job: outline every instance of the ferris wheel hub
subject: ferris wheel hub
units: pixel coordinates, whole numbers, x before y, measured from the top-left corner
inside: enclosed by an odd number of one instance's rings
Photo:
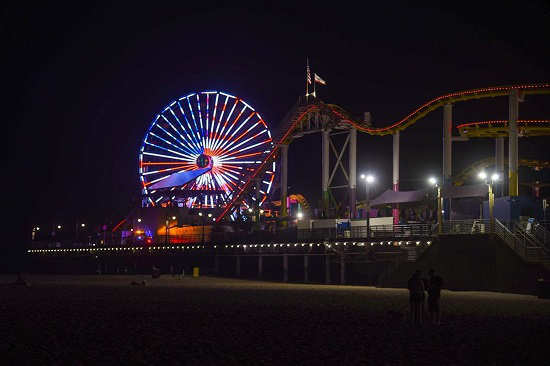
[[[196,165],[200,168],[204,168],[210,165],[211,161],[211,157],[207,155],[203,154],[201,154],[197,157],[196,161]]]

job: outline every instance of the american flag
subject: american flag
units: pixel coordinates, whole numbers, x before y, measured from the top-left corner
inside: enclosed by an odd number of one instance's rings
[[[319,83],[323,85],[326,85],[326,82],[320,77],[315,73],[314,75],[315,81],[315,82]]]

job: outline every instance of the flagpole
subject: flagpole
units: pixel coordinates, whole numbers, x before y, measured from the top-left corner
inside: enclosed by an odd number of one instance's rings
[[[310,59],[306,58],[306,79],[305,77],[306,85],[306,102],[308,101],[309,91],[308,73],[309,67],[309,60]]]

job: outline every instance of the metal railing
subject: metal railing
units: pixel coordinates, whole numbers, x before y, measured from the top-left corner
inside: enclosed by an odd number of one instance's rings
[[[363,239],[409,238],[430,237],[436,234],[436,227],[431,224],[406,224],[402,225],[376,225],[370,226],[370,230],[367,234],[367,226],[353,227],[342,229],[333,227],[329,228],[297,229],[297,235],[298,240],[333,239],[344,239],[348,238]]]
[[[454,220],[446,221],[442,223],[441,234],[448,235],[485,234],[490,232],[490,220],[472,219],[474,220]]]
[[[522,230],[520,226],[515,223],[511,226],[514,228],[514,232],[512,231],[497,219],[495,221],[495,234],[504,241],[504,242],[527,262],[542,262],[546,261],[548,257],[543,248],[526,233]]]
[[[544,223],[534,222],[531,228],[531,233],[546,249],[550,251],[550,231],[545,227]]]

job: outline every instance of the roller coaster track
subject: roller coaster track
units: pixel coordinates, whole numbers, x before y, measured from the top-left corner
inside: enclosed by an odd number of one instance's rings
[[[530,84],[506,86],[492,87],[454,92],[437,97],[425,103],[400,120],[385,127],[376,128],[355,120],[347,111],[336,105],[324,103],[314,99],[312,103],[295,105],[282,121],[280,131],[274,140],[276,144],[263,160],[249,176],[245,183],[234,194],[232,198],[220,215],[216,218],[216,222],[220,222],[235,206],[242,198],[261,172],[267,168],[269,162],[273,161],[276,157],[282,144],[288,143],[294,130],[298,127],[300,123],[309,113],[320,112],[331,114],[338,119],[340,123],[345,123],[351,125],[361,132],[381,136],[391,134],[406,129],[431,112],[446,104],[451,104],[475,99],[490,98],[509,95],[510,91],[517,89],[522,94],[550,94],[550,83],[543,83],[539,84]]]
[[[504,120],[494,120],[492,121],[483,121],[464,123],[457,126],[460,135],[470,138],[485,138],[508,137],[508,121]],[[550,135],[550,120],[518,120],[517,122],[518,132],[519,136],[529,137],[530,136],[546,136]]]
[[[470,178],[474,176],[483,170],[495,165],[495,157],[491,157],[476,162],[472,164],[456,175],[452,178],[453,185],[457,186],[461,186]],[[535,170],[538,170],[550,168],[550,161],[546,161],[525,159],[519,159],[518,162],[520,166],[526,166],[531,168]],[[504,165],[509,164],[505,160]]]

